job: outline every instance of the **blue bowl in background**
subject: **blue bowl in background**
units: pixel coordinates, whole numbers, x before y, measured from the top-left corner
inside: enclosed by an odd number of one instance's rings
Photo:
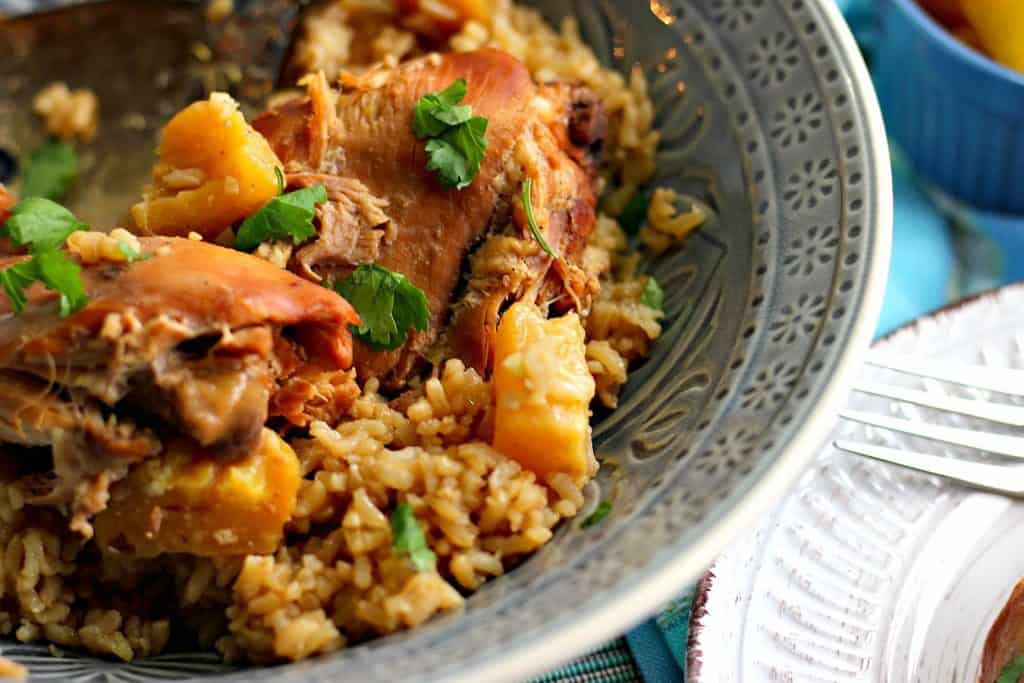
[[[977,208],[1005,214],[1024,215],[1024,76],[1003,66],[963,44],[928,15],[914,0],[876,0],[880,33],[874,63],[875,80],[890,139],[898,143],[908,157],[915,171],[945,192]]]

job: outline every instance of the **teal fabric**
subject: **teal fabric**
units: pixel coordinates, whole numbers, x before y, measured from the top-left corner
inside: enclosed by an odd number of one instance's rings
[[[665,636],[657,620],[649,620],[626,635],[626,641],[632,652],[643,679],[647,683],[673,683],[681,679],[682,671],[674,657],[674,653],[670,643],[677,643],[676,639]],[[686,643],[684,639],[678,642]]]
[[[644,680],[628,645],[625,639],[618,639],[588,654],[567,666],[535,679],[530,683],[640,683]]]

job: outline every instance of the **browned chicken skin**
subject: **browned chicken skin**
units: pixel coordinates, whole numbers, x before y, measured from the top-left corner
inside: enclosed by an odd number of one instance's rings
[[[106,487],[126,474],[129,466],[160,453],[164,437],[177,433],[186,435],[206,452],[230,458],[252,450],[268,418],[302,425],[303,401],[291,397],[284,413],[275,396],[295,381],[334,382],[342,396],[353,396],[340,379],[353,360],[349,324],[359,322],[350,305],[333,292],[248,255],[201,242],[175,238],[145,238],[140,241],[148,259],[129,264],[104,262],[82,267],[82,279],[90,298],[87,306],[67,319],[59,318],[54,294],[37,285],[29,289],[29,305],[22,314],[12,316],[8,301],[0,302],[0,440],[25,472],[20,482],[30,503],[71,505],[79,523],[105,506]],[[0,268],[9,266],[20,257],[0,259]],[[44,451],[27,458],[27,447]],[[338,404],[333,419],[348,406]]]
[[[361,378],[378,377],[399,385],[423,356],[435,356],[430,347],[444,342],[479,371],[490,370],[492,341],[501,307],[520,298],[533,297],[543,302],[565,298],[575,303],[587,295],[587,282],[578,268],[585,242],[593,226],[596,200],[590,154],[601,146],[604,116],[595,99],[582,103],[573,96],[581,90],[567,86],[536,87],[526,67],[509,55],[492,49],[469,53],[435,55],[349,80],[340,95],[329,89],[322,77],[311,84],[309,97],[292,100],[257,118],[253,123],[285,163],[290,186],[326,185],[332,200],[320,210],[320,239],[296,252],[290,268],[310,278],[342,278],[360,263],[375,262],[403,274],[427,294],[432,319],[428,333],[415,335],[402,351],[378,353],[356,343],[355,360]],[[476,181],[463,191],[445,190],[428,170],[424,142],[413,135],[413,109],[422,95],[443,90],[462,77],[469,83],[465,103],[489,121],[487,153]],[[478,290],[455,302],[467,256],[490,234],[505,232],[524,241],[517,277],[495,270],[477,280]],[[542,252],[529,233],[519,196],[524,178],[534,178],[533,205],[549,243],[564,257],[559,264]],[[457,333],[445,334],[455,304]]]

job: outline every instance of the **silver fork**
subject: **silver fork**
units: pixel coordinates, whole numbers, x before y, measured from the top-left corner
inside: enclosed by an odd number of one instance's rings
[[[839,450],[935,475],[979,489],[1024,499],[1024,465],[985,463],[921,453],[839,439],[833,443]],[[1024,397],[1024,371],[962,364],[903,356],[874,353],[866,361],[870,365],[922,378],[927,378],[1011,396]],[[1024,459],[1024,436],[1009,435],[941,425],[855,410],[844,410],[839,415],[844,419],[879,428],[973,449],[1014,459]],[[863,382],[855,387],[856,391],[889,399],[981,419],[991,423],[1024,429],[1024,407],[978,399],[968,399],[874,382]]]

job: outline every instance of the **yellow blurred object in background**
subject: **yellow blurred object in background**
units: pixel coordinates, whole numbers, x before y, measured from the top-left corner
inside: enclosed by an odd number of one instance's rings
[[[465,23],[473,21],[488,25],[499,7],[507,4],[507,0],[398,0],[397,7],[405,25],[418,33],[441,39],[459,31]]]
[[[1015,70],[1024,72],[1024,0],[962,0],[961,5],[967,20],[976,32],[985,52],[997,61]]]

